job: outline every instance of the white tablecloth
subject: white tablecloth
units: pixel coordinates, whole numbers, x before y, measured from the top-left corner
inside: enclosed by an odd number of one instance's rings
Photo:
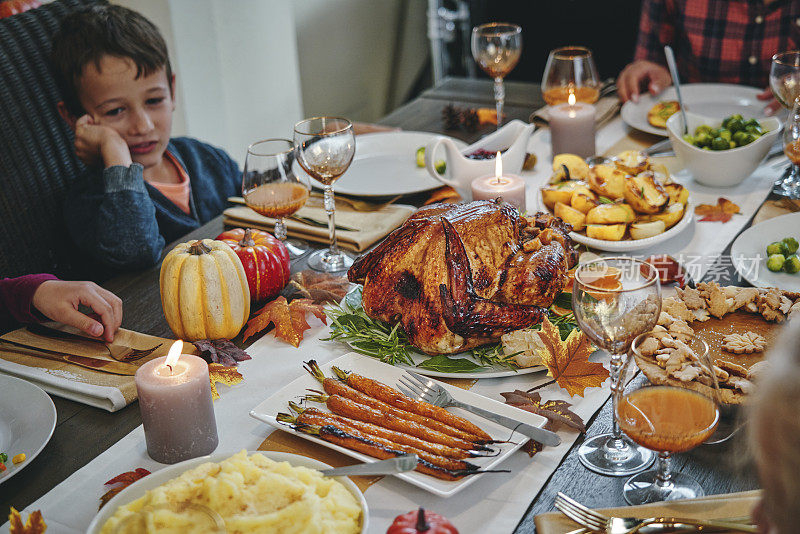
[[[503,533],[512,532],[527,509],[577,438],[573,431],[561,431],[562,443],[559,447],[547,448],[532,459],[520,450],[500,466],[513,472],[488,476],[449,499],[440,498],[389,476],[365,491],[370,509],[370,533],[383,534],[395,516],[423,505],[450,518],[463,534],[492,532]],[[214,403],[220,439],[217,451],[233,453],[242,449],[256,449],[272,429],[247,414],[254,406],[303,372],[300,362],[313,358],[324,363],[347,352],[343,344],[319,341],[326,336],[329,330],[314,319],[312,328],[298,350],[277,340],[269,333],[247,350],[254,357],[240,366],[245,381],[233,388],[220,386],[221,399]],[[104,493],[103,482],[122,472],[139,467],[155,470],[163,466],[151,460],[146,453],[143,431],[141,425],[120,441],[27,508],[25,512],[41,510],[52,534],[83,532],[96,512],[100,496]],[[720,191],[713,191],[688,181],[683,183],[690,189],[694,203],[715,203],[718,196],[725,196],[739,205],[743,212],[728,223],[694,223],[676,238],[655,250],[642,253],[695,254],[708,260],[721,252],[740,230],[767,196],[776,171],[763,167],[740,186]],[[585,398],[570,398],[554,384],[540,390],[544,399],[564,399],[574,403],[574,411],[587,421],[609,397],[608,387],[587,389]],[[471,390],[501,400],[499,392],[531,388],[547,380],[544,372],[507,378],[480,380]],[[550,150],[545,131],[532,138],[530,147],[540,156],[536,171],[523,174],[529,182],[528,207],[536,206],[537,187],[549,176]],[[619,118],[605,127],[598,135],[598,153],[602,153],[625,135],[625,127]],[[697,279],[708,270],[707,262],[701,264],[701,273],[692,273]]]

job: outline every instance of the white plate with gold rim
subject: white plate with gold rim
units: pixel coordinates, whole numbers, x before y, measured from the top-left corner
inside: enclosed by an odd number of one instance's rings
[[[132,484],[113,497],[96,515],[87,530],[87,534],[99,534],[107,520],[112,517],[118,508],[126,505],[144,496],[146,492],[178,477],[185,472],[207,462],[220,462],[231,457],[235,453],[213,453],[213,454],[189,460],[168,466],[152,473]],[[307,457],[289,453],[270,451],[248,451],[248,454],[261,454],[277,462],[287,462],[294,466],[306,467],[317,470],[330,469],[330,465]],[[369,513],[367,504],[363,494],[353,482],[348,477],[336,477],[355,498],[359,503],[362,510],[362,527],[360,533],[365,534],[368,528]]]

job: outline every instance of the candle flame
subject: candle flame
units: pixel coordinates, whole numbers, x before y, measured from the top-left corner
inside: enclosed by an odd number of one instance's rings
[[[575,105],[576,101],[576,98],[574,93],[571,88],[568,97],[568,103],[570,106]]]
[[[177,362],[181,354],[183,343],[181,340],[177,340],[170,348],[167,356],[165,361],[165,365],[171,369]]]
[[[502,175],[502,162],[501,153],[502,152],[498,151],[496,156],[495,175],[497,181],[499,182]]]

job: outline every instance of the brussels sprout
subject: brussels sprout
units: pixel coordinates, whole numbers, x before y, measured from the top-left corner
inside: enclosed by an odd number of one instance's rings
[[[688,143],[694,145],[696,144],[695,138],[689,134],[684,134],[683,139]]]
[[[738,146],[744,146],[747,142],[748,134],[744,131],[736,131],[732,137],[732,141]]]
[[[712,129],[710,126],[706,125],[699,125],[695,130],[695,135],[697,135],[701,133],[707,133]]]
[[[744,120],[744,125],[745,127],[750,126],[761,126],[759,122],[756,119],[752,118],[745,121]]]
[[[759,136],[763,134],[763,129],[759,126],[750,125],[750,126],[745,127],[745,131],[754,135],[758,135]]]
[[[708,135],[713,138],[719,137],[720,128],[712,128],[708,131]]]
[[[695,137],[695,145],[699,147],[703,147],[710,146],[713,139],[707,132],[699,132]]]
[[[788,273],[794,274],[800,271],[800,258],[796,255],[790,255],[786,260],[783,266],[783,270]]]
[[[782,271],[783,267],[786,260],[782,254],[773,254],[768,257],[767,262],[767,267],[770,271],[777,272]]]
[[[770,256],[776,254],[782,254],[785,252],[785,248],[783,242],[777,241],[769,244],[766,249],[767,255]]]
[[[728,141],[721,137],[717,137],[713,139],[711,146],[712,150],[726,150],[730,148]]]
[[[726,129],[721,129],[719,133],[719,136],[729,142],[732,138],[732,133],[730,130]]]
[[[416,152],[416,163],[417,167],[425,167],[425,147],[419,147]]]
[[[795,254],[799,248],[798,242],[795,238],[791,237],[785,237],[781,242],[785,248],[786,253],[791,254]]]
[[[737,132],[743,130],[745,127],[743,122],[739,119],[732,118],[728,123],[727,128],[732,132]]]
[[[737,119],[741,121],[744,121],[743,116],[740,114],[735,114],[730,116],[731,119]]]

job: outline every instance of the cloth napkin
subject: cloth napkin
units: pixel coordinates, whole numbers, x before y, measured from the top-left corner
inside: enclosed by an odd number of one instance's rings
[[[412,205],[389,204],[375,211],[360,211],[342,199],[336,202],[336,225],[347,229],[337,229],[336,234],[339,245],[345,249],[362,252],[403,224],[416,210]],[[327,215],[323,207],[322,199],[312,196],[295,215],[319,222],[319,226],[307,224],[290,218],[285,219],[289,236],[296,237],[309,241],[327,244],[329,240],[327,224]],[[232,226],[247,226],[274,231],[275,219],[263,216],[245,206],[235,206],[224,210],[224,224]],[[228,200],[237,202],[242,200],[235,197]]]
[[[40,358],[17,351],[3,344],[0,348],[0,372],[19,377],[36,384],[49,393],[113,412],[123,408],[137,399],[137,392],[133,376],[123,376],[93,370],[68,363]],[[48,338],[36,335],[23,328],[8,333],[0,337],[33,346],[73,354],[110,360],[109,352],[97,343]],[[148,356],[134,362],[126,362],[139,366],[157,357],[165,356],[174,340],[165,339],[120,328],[111,346],[148,349],[156,345],[162,345]],[[192,344],[185,344],[182,352],[189,353],[194,351]],[[64,327],[65,331],[78,332]]]
[[[616,94],[601,98],[594,104],[595,108],[595,122],[597,126],[602,125],[615,116],[620,109],[621,104]],[[536,120],[541,121],[545,123],[549,123],[549,110],[550,106],[545,106],[533,112],[529,118],[529,122]]]
[[[603,509],[598,511],[606,515],[645,518],[660,516],[669,516],[699,519],[715,519],[748,515],[759,500],[761,495],[760,489],[746,492],[714,495],[696,499],[663,502],[637,506]],[[534,519],[537,534],[564,534],[580,527],[558,511],[538,515]]]

